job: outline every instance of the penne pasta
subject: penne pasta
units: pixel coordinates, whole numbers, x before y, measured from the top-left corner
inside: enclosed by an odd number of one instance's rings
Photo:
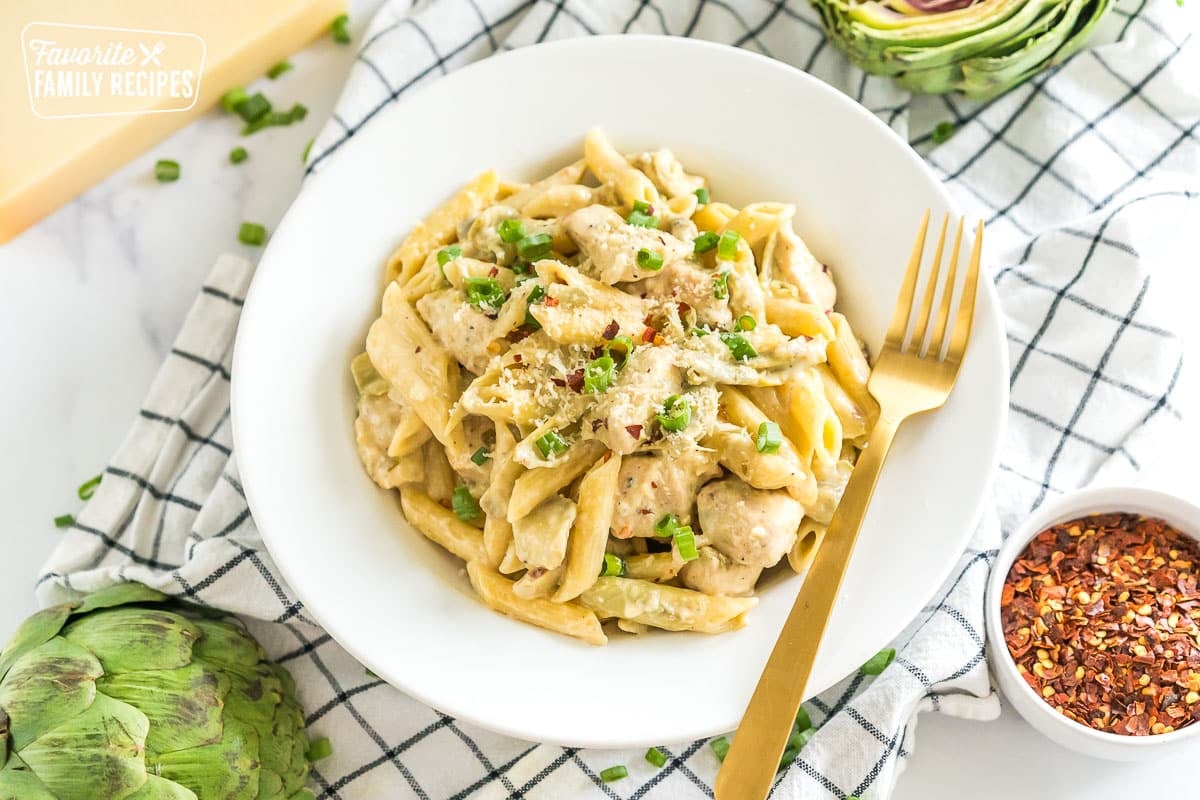
[[[578,493],[578,513],[570,533],[562,579],[553,597],[557,603],[574,599],[595,581],[601,570],[614,511],[613,499],[617,492],[617,481],[621,464],[621,456],[615,455],[594,464],[581,480]]]
[[[571,636],[593,645],[604,645],[607,640],[599,621],[594,613],[574,603],[557,603],[541,598],[528,599],[518,596],[513,589],[513,582],[486,567],[481,561],[468,561],[467,572],[473,588],[489,607],[516,619],[557,632]]]
[[[446,509],[430,496],[413,486],[406,486],[401,491],[401,505],[406,518],[416,529],[429,539],[465,561],[482,560],[484,556],[482,534],[478,529],[458,520],[452,512]]]
[[[790,566],[799,576],[805,576],[809,570],[818,549],[826,534],[826,525],[816,522],[806,517],[800,526],[796,540],[788,554],[787,558]]]
[[[601,577],[580,596],[580,602],[602,619],[619,618],[662,629],[676,631],[688,630],[706,633],[720,633],[744,626],[744,614],[756,605],[757,598],[738,598],[708,595],[695,591],[631,578]]]
[[[594,464],[604,450],[603,444],[595,440],[588,440],[572,447],[549,468],[525,470],[516,480],[507,507],[507,519],[513,523],[526,516],[547,499],[568,485]]]
[[[454,196],[425,219],[417,223],[389,260],[385,268],[384,287],[398,280],[402,285],[414,276],[434,249],[450,243],[455,236],[461,222],[475,215],[495,199],[499,190],[498,176],[492,169],[481,174]]]

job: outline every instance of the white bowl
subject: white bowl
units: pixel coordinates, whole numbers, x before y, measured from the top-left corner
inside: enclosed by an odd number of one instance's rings
[[[1192,538],[1200,539],[1200,508],[1175,496],[1146,488],[1126,486],[1102,486],[1071,492],[1043,503],[1005,543],[999,551],[988,582],[985,612],[990,666],[994,677],[1004,695],[1025,720],[1041,733],[1060,744],[1084,755],[1118,761],[1132,761],[1161,755],[1193,742],[1200,733],[1200,723],[1194,723],[1174,732],[1138,737],[1099,731],[1065,717],[1043,700],[1021,677],[1006,645],[1001,621],[1000,597],[1007,574],[1016,558],[1032,538],[1053,525],[1089,515],[1116,512],[1133,513],[1162,519]]]
[[[836,274],[845,313],[877,353],[922,211],[932,207],[936,220],[951,207],[949,197],[917,155],[879,120],[842,94],[790,67],[741,50],[679,38],[615,37],[572,40],[518,50],[462,69],[408,96],[346,142],[304,187],[262,257],[242,318],[234,364],[233,421],[239,464],[255,519],[278,566],[311,615],[372,671],[413,696],[456,717],[525,739],[599,747],[677,742],[735,728],[798,588],[794,577],[781,573],[763,591],[746,629],[718,636],[680,633],[617,638],[599,649],[497,615],[474,598],[459,562],[422,538],[404,522],[394,497],[371,484],[357,459],[352,436],[354,393],[347,366],[378,311],[381,266],[406,230],[467,180],[490,165],[514,179],[531,179],[579,157],[586,129],[600,124],[623,151],[669,145],[691,169],[709,176],[715,197],[737,204],[768,199],[796,203],[798,231]],[[1006,348],[993,290],[986,280],[978,304],[974,335],[957,388],[944,408],[902,428],[880,483],[810,686],[815,694],[854,670],[903,629],[948,575],[972,532],[996,457],[1007,404]]]

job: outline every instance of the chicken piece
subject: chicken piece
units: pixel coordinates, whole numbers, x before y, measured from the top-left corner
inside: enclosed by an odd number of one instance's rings
[[[624,290],[645,298],[671,300],[677,303],[685,303],[695,311],[697,324],[726,329],[731,327],[733,318],[729,305],[728,292],[724,298],[715,298],[714,285],[714,274],[700,269],[686,261],[678,261],[664,267],[659,273],[636,283],[622,285]]]
[[[815,304],[824,310],[833,309],[836,297],[836,290],[831,276],[827,268],[815,258],[804,243],[789,225],[783,225],[779,230],[774,253],[774,277],[797,287],[803,301]]]
[[[618,488],[612,523],[613,535],[620,539],[654,536],[654,524],[667,515],[674,514],[683,524],[691,521],[697,488],[706,481],[720,474],[714,454],[703,450],[695,450],[682,456],[672,457],[663,454],[641,455],[623,459],[618,479]]]
[[[761,566],[736,563],[731,558],[712,546],[699,548],[698,558],[687,563],[680,574],[685,586],[712,595],[741,596],[751,596],[758,579],[763,570]]]
[[[553,570],[562,564],[565,556],[569,533],[577,513],[577,506],[573,501],[556,494],[513,524],[513,537],[516,555],[529,570]]]
[[[473,373],[480,374],[485,371],[492,356],[505,350],[507,343],[495,337],[495,325],[492,319],[462,300],[462,295],[455,289],[446,289],[424,295],[417,301],[416,308],[439,343],[443,345],[455,359]]]
[[[697,514],[700,527],[710,544],[739,564],[766,567],[774,566],[791,548],[804,515],[804,507],[784,490],[757,490],[735,476],[705,484],[697,496]]]
[[[582,429],[603,442],[611,449],[622,454],[632,453],[643,442],[649,439],[655,419],[666,399],[682,391],[682,373],[675,364],[669,348],[648,346],[634,349],[611,388],[597,396],[597,400],[583,418]]]
[[[644,270],[637,265],[637,254],[642,248],[662,256],[665,265],[688,257],[694,245],[682,241],[667,232],[628,224],[617,212],[603,205],[592,205],[574,212],[563,219],[564,230],[579,248],[584,257],[579,267],[580,271],[609,285],[624,281],[634,281],[653,275],[658,270]]]

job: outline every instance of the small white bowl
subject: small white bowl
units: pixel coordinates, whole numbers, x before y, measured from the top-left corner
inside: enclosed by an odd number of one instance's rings
[[[1116,512],[1133,513],[1162,519],[1190,537],[1200,540],[1200,508],[1173,495],[1140,487],[1106,486],[1075,491],[1047,502],[1035,511],[1014,534],[1007,539],[999,551],[988,582],[985,611],[990,668],[1001,691],[1023,718],[1041,733],[1058,743],[1084,755],[1116,761],[1133,761],[1173,752],[1200,737],[1200,723],[1194,723],[1172,733],[1132,736],[1099,731],[1065,717],[1048,704],[1021,677],[1005,643],[1001,620],[1000,597],[1007,574],[1016,558],[1032,538],[1053,525],[1089,515]]]

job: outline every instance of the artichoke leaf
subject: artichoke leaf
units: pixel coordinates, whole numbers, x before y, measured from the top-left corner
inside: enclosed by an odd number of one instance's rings
[[[20,751],[20,757],[46,786],[57,800],[94,800],[111,797],[123,798],[147,782],[144,758],[144,742],[149,729],[149,722],[145,715],[131,706],[98,693],[92,704],[80,714],[47,732]]]
[[[197,795],[189,789],[174,782],[154,775],[149,775],[146,783],[137,791],[122,800],[198,800]]]
[[[0,680],[2,680],[15,661],[26,652],[45,643],[57,635],[71,614],[72,606],[65,604],[48,608],[38,612],[26,619],[13,635],[0,655]]]
[[[0,683],[0,706],[9,717],[9,731],[13,749],[19,751],[44,733],[83,712],[92,704],[96,696],[95,680],[103,674],[100,663],[89,651],[60,637],[57,637],[27,652],[13,664],[7,675]]]
[[[12,755],[0,773],[0,800],[59,800],[17,755]]]
[[[146,749],[149,754],[163,753],[218,742],[222,734],[222,716],[223,702],[230,690],[231,678],[197,662],[187,666],[174,669],[139,670],[105,675],[97,680],[97,686],[102,693],[131,705],[144,713],[153,723],[146,738]]]
[[[201,638],[193,645],[192,656],[222,667],[237,666],[254,666],[267,657],[261,647],[244,628],[231,622],[206,619],[197,619],[192,622],[201,631]]]
[[[259,800],[259,737],[253,727],[229,717],[224,722],[221,741],[212,744],[159,754],[149,754],[146,759],[147,768],[159,776],[186,786],[202,798],[220,798],[224,800]]]
[[[112,608],[117,606],[138,603],[160,603],[167,599],[167,595],[139,583],[130,582],[117,584],[98,590],[86,596],[73,611],[73,615],[79,615],[102,609]]]
[[[119,607],[87,615],[71,622],[63,630],[64,637],[94,652],[107,673],[138,670],[179,668],[190,663],[193,643],[200,637],[200,631],[191,621],[176,613],[155,608]]]

